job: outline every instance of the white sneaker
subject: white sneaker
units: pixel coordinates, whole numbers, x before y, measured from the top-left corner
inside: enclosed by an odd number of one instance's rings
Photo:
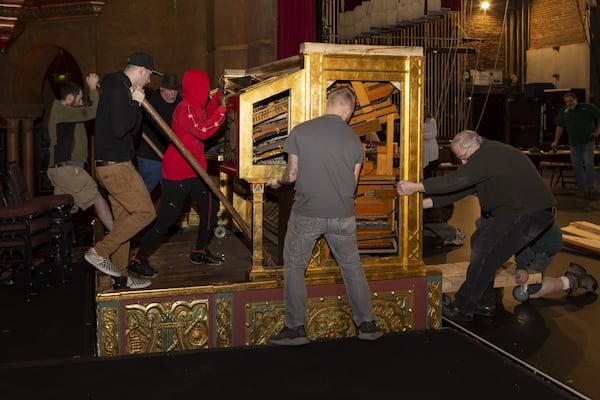
[[[99,255],[93,247],[88,250],[84,256],[84,259],[100,271],[108,275],[115,277],[120,277],[121,274],[117,267],[113,265],[110,259],[104,257]]]
[[[151,280],[146,279],[142,279],[129,276],[125,277],[118,277],[112,278],[112,285],[113,289],[123,289],[127,288],[132,289],[142,289],[147,287],[151,285]]]

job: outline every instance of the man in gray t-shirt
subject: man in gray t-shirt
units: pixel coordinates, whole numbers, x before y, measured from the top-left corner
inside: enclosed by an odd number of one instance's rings
[[[368,283],[361,263],[356,240],[356,224],[354,212],[354,196],[363,160],[363,147],[357,135],[347,124],[354,111],[356,98],[350,87],[344,86],[329,93],[325,115],[303,123],[294,128],[286,142],[285,150],[288,154],[287,168],[282,178],[269,180],[266,184],[274,188],[295,182],[295,199],[289,219],[285,238],[283,256],[285,265],[284,274],[285,322],[283,330],[270,339],[270,343],[282,345],[300,345],[309,343],[305,328],[306,321],[307,297],[304,274],[316,242],[323,234],[341,270],[354,320],[359,329],[358,338],[365,340],[375,340],[384,333],[375,324],[376,317],[372,308]]]
[[[354,216],[354,200],[357,180],[355,172],[360,170],[363,160],[363,149],[360,139],[356,134],[340,116],[335,114],[326,114],[307,122],[298,125],[288,139],[284,149],[289,154],[298,157],[298,168],[299,172],[295,184],[295,194],[294,211],[298,214],[314,217],[347,217]]]

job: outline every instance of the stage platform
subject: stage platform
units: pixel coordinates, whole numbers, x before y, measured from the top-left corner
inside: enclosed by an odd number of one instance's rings
[[[281,347],[273,345],[192,351],[165,354],[147,354],[116,357],[60,360],[37,363],[0,364],[0,381],[4,398],[91,399],[159,398],[163,399],[198,397],[231,399],[238,398],[277,399],[336,398],[353,399],[374,398],[459,399],[538,399],[551,400],[580,398],[543,378],[533,371],[505,357],[479,342],[452,329],[443,328],[430,331],[388,334],[374,342],[366,342],[353,338],[317,341],[302,347]]]
[[[284,311],[282,267],[265,267],[264,279],[252,281],[248,279],[252,263],[250,248],[238,234],[232,233],[221,239],[214,238],[210,245],[213,254],[224,253],[226,262],[219,266],[195,265],[189,261],[189,254],[195,238],[195,231],[191,229],[173,235],[158,247],[148,260],[160,272],[149,288],[142,290],[112,290],[108,276],[98,273],[96,285],[97,335],[97,354],[103,356],[261,345],[282,328]],[[402,332],[416,330],[441,328],[441,273],[438,269],[421,265],[406,267],[395,257],[364,257],[363,262],[372,294],[372,302],[378,318],[378,325],[386,332]],[[307,288],[309,297],[307,331],[312,339],[337,338],[357,335],[357,328],[353,322],[341,276],[337,270],[307,277]],[[277,258],[277,248],[273,245],[270,251]]]
[[[189,229],[172,235],[158,247],[148,260],[159,273],[149,288],[142,290],[113,290],[108,276],[98,273],[96,288],[97,352],[99,356],[105,356],[243,346],[263,345],[284,326],[283,267],[266,267],[260,280],[250,280],[251,250],[241,237],[232,233],[221,239],[214,238],[210,246],[213,254],[225,254],[225,262],[220,266],[194,265],[188,259],[195,237],[195,229]],[[398,257],[367,256],[362,259],[372,294],[372,301],[379,325],[385,332],[403,332],[417,330],[441,328],[441,294],[456,291],[465,279],[468,262],[433,265],[405,266]],[[355,336],[357,332],[349,307],[341,275],[336,266],[325,274],[307,274],[308,308],[307,334],[313,339],[327,339]],[[515,274],[514,264],[497,272],[495,287],[514,287]],[[541,283],[541,274],[531,274],[529,283]],[[269,252],[276,257],[278,248],[266,240]]]

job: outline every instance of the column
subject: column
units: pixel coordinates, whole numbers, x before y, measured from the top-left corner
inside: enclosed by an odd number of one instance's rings
[[[13,118],[6,118],[7,126],[7,140],[6,145],[7,157],[6,162],[15,161],[19,162],[19,142],[18,138],[19,128],[19,119]]]
[[[33,118],[24,118],[22,121],[22,133],[23,141],[22,145],[23,159],[21,164],[24,175],[26,179],[30,196],[33,197],[35,189],[34,178],[35,159],[34,158],[34,136],[33,132],[34,122]]]

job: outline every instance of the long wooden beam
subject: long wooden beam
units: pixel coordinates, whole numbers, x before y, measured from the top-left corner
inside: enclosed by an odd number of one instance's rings
[[[148,101],[147,99],[143,99],[142,106],[155,121],[167,136],[172,143],[196,172],[205,182],[211,190],[215,194],[238,225],[242,230],[246,239],[252,244],[252,231],[219,188],[187,148],[183,144],[170,127],[163,119]],[[262,252],[266,263],[271,266],[276,265],[271,256],[263,247]]]

